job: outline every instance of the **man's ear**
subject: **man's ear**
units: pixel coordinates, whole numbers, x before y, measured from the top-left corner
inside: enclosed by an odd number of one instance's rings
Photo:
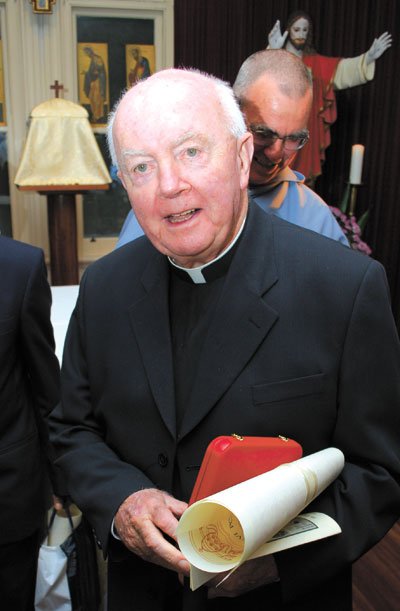
[[[124,178],[120,170],[118,170],[117,173],[118,178],[120,179],[122,184],[126,191],[127,189]]]
[[[254,150],[253,138],[251,133],[248,131],[239,137],[238,142],[238,153],[240,161],[240,188],[243,189],[247,188],[248,183],[249,179],[250,168]]]

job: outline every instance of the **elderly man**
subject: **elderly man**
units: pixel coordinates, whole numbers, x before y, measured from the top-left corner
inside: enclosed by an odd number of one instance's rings
[[[88,517],[105,554],[109,554],[108,611],[183,609],[351,609],[351,563],[385,534],[400,513],[399,450],[400,347],[390,310],[384,271],[378,263],[334,242],[263,212],[257,205],[248,202],[247,187],[253,144],[229,87],[216,79],[190,71],[166,69],[137,84],[124,95],[111,121],[114,152],[123,184],[146,235],[92,264],[85,273],[65,344],[62,378],[63,399],[51,417],[52,438],[72,497]],[[214,437],[233,432],[251,436],[287,435],[302,444],[305,455],[332,445],[341,448],[347,459],[341,476],[311,506],[336,518],[343,531],[342,535],[246,563],[219,587],[212,583],[193,593],[181,584],[190,567],[173,540],[178,519],[186,507],[205,449]]]
[[[336,240],[348,246],[347,239],[324,201],[313,191],[304,185],[304,177],[300,173],[292,171],[289,166],[298,152],[308,141],[308,131],[307,127],[312,101],[312,81],[308,71],[301,60],[287,51],[276,51],[260,51],[249,57],[241,66],[233,87],[250,130],[253,134],[255,150],[250,173],[250,192],[256,203],[267,212],[274,214],[297,225],[310,229]],[[118,247],[143,234],[142,229],[132,209],[128,215],[120,234]]]

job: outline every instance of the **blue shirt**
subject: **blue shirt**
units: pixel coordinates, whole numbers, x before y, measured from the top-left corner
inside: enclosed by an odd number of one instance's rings
[[[126,218],[120,233],[116,247],[116,249],[139,237],[145,234],[144,233],[135,216],[131,208]]]
[[[262,209],[296,225],[309,229],[349,246],[348,240],[336,220],[326,203],[312,190],[303,184],[304,180],[303,175],[287,167],[282,170],[273,184],[262,185],[249,189],[253,199]]]

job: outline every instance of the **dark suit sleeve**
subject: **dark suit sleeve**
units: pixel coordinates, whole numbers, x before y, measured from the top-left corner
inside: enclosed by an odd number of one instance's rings
[[[20,317],[20,334],[25,364],[36,405],[42,417],[46,418],[59,400],[59,367],[57,358],[54,351],[55,347],[52,325],[50,321],[51,293],[46,274],[46,270],[42,252],[32,266],[28,279],[22,303]]]
[[[108,442],[107,428],[96,412],[96,399],[93,395],[95,385],[91,383],[91,372],[96,369],[96,354],[89,365],[87,350],[85,317],[90,309],[85,305],[87,273],[82,280],[77,304],[71,318],[65,342],[61,378],[62,402],[52,414],[50,422],[51,437],[58,456],[56,463],[60,466],[66,478],[67,487],[73,499],[88,517],[96,533],[97,541],[106,553],[111,531],[111,523],[121,503],[131,494],[141,489],[155,487],[153,483],[141,470],[121,459],[118,455],[118,448],[112,448]],[[118,428],[120,424],[116,415],[114,425]]]
[[[387,531],[398,517],[400,510],[400,356],[398,337],[391,312],[385,273],[380,265],[371,261],[356,296],[348,323],[338,377],[337,418],[331,443],[344,451],[346,461],[344,470],[338,480],[309,507],[313,510],[324,512],[336,519],[343,531],[340,535],[276,555],[285,600],[291,600],[305,594],[323,580],[332,578],[376,543]]]
[[[60,395],[60,373],[58,360],[55,354],[55,347],[53,331],[50,318],[51,302],[51,293],[47,278],[47,272],[42,251],[36,250],[30,254],[31,264],[22,300],[19,322],[20,353],[24,363],[24,371],[27,376],[42,448],[46,457],[48,470],[54,491],[60,487],[60,475],[53,465],[54,453],[49,441],[49,434],[47,424],[47,418],[52,409],[57,405]]]

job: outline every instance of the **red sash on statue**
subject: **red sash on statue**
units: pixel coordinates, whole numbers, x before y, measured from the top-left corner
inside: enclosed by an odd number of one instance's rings
[[[313,100],[309,123],[310,140],[298,153],[290,165],[291,168],[300,172],[305,176],[306,180],[314,179],[322,173],[321,164],[325,159],[325,149],[330,145],[330,127],[334,122],[337,116],[335,95],[333,81],[338,64],[341,58],[334,58],[317,55],[304,55],[301,59],[310,70],[313,78]]]

